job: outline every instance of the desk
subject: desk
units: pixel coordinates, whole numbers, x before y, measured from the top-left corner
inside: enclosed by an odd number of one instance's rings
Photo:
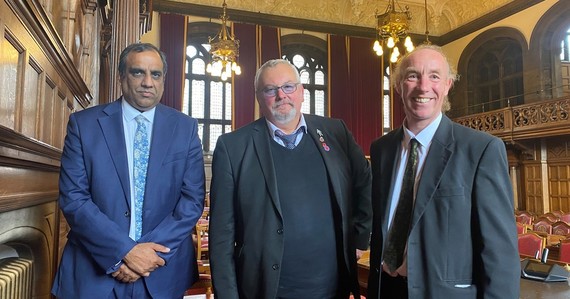
[[[566,299],[570,298],[570,285],[565,282],[552,282],[548,283],[532,280],[521,278],[521,294],[520,299]],[[363,258],[358,261],[358,278],[362,294],[366,296],[367,292],[368,274],[370,269],[369,264],[369,258]]]

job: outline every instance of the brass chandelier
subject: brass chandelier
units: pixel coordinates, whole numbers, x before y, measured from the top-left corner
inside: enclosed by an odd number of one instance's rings
[[[411,14],[407,5],[403,11],[398,3],[400,11],[396,11],[395,0],[391,0],[384,14],[378,14],[376,10],[375,16],[377,21],[376,30],[377,38],[374,44],[373,49],[379,57],[384,54],[384,46],[392,50],[390,58],[391,62],[395,63],[400,55],[398,44],[401,40],[404,40],[404,46],[407,52],[412,51],[414,47],[410,37],[408,34],[409,26],[409,22],[411,19]]]
[[[219,76],[224,81],[231,77],[233,72],[237,75],[241,75],[241,69],[237,62],[237,58],[239,55],[239,41],[233,35],[228,32],[227,22],[229,18],[226,12],[227,4],[224,0],[222,8],[224,9],[220,18],[222,22],[220,32],[212,38],[208,38],[210,46],[209,54],[210,53],[212,62],[207,64],[206,71],[213,76]]]

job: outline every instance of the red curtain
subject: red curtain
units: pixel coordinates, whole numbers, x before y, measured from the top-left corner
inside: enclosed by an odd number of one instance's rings
[[[371,142],[380,136],[382,131],[382,103],[381,94],[382,90],[381,81],[381,62],[372,50],[373,40],[362,38],[335,36],[330,36],[329,51],[330,58],[329,65],[331,117],[343,119],[366,155],[368,155]]]
[[[160,13],[160,49],[165,53],[168,66],[167,74],[165,80],[164,92],[162,98],[161,103],[181,111],[182,106],[183,90],[185,67],[186,33],[186,17],[182,15],[172,14],[164,14]]]
[[[254,83],[254,79],[256,71],[261,64],[268,60],[280,57],[280,48],[279,29],[272,27],[262,27],[257,25],[241,24],[236,23],[234,26],[235,37],[240,41],[240,50],[239,64],[242,70],[242,74],[238,76],[234,76],[234,129],[239,128],[255,120],[255,107],[256,103],[255,98]]]

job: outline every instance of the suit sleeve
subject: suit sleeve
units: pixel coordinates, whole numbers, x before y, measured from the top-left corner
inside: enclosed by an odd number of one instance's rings
[[[214,152],[212,164],[211,199],[211,204],[209,230],[209,243],[210,261],[214,291],[216,297],[232,299],[233,298],[238,299],[239,297],[237,286],[236,270],[234,255],[236,235],[235,218],[235,209],[234,197],[236,193],[232,167],[227,147],[222,136],[218,139],[216,147]]]
[[[365,157],[362,150],[347,127],[345,123],[341,121],[345,132],[348,146],[347,154],[350,160],[352,181],[353,182],[352,191],[353,209],[352,217],[354,225],[354,231],[356,246],[359,249],[364,250],[368,249],[370,237],[372,220],[371,191],[371,185],[372,179],[369,161]]]
[[[500,139],[494,137],[483,153],[475,177],[473,189],[474,220],[473,224],[476,228],[473,236],[475,259],[480,258],[480,261],[474,260],[475,273],[480,273],[477,278],[484,291],[483,298],[519,298],[520,286],[520,262],[518,256],[518,246],[514,215],[513,196],[508,170],[508,162],[504,145]],[[478,229],[475,223],[479,223]]]

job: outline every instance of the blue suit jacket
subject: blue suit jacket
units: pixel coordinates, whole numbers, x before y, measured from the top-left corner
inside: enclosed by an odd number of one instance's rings
[[[60,184],[60,206],[71,229],[52,291],[59,298],[107,298],[115,285],[121,283],[106,273],[138,243],[129,238],[130,214],[130,187],[122,117],[121,100],[98,106],[70,115],[61,163]],[[166,254],[160,254],[167,264],[157,269],[148,278],[143,278],[150,293],[156,298],[168,298],[181,297],[183,293],[197,278],[195,254],[191,236],[192,229],[202,213],[204,198],[204,170],[202,149],[197,130],[197,121],[177,111],[160,104],[156,108],[151,144],[143,213],[143,232],[139,243],[154,242],[168,247],[172,250]]]

